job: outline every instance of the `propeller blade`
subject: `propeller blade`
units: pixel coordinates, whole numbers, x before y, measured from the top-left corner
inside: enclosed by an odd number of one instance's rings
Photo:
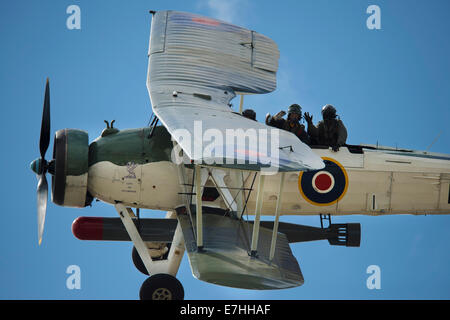
[[[48,196],[48,185],[45,173],[43,173],[38,176],[39,180],[37,190],[37,207],[38,229],[38,244],[40,245],[42,241],[42,237],[44,229],[46,211]]]
[[[40,138],[40,148],[41,158],[45,159],[45,154],[48,148],[50,140],[50,96],[49,81],[48,77],[46,83],[45,92],[43,110],[41,127]]]

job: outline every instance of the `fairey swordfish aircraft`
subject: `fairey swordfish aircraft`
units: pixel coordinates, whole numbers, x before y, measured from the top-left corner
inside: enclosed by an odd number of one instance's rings
[[[279,55],[277,45],[270,39],[256,32],[214,19],[177,11],[152,12],[147,84],[154,115],[152,123],[144,128],[119,130],[110,122],[100,136],[89,144],[88,133],[77,129],[61,129],[55,133],[52,160],[46,161],[45,156],[50,140],[50,104],[48,79],[46,83],[40,141],[40,157],[30,165],[39,178],[37,191],[38,239],[41,244],[48,196],[47,171],[52,177],[52,200],[56,205],[84,208],[96,199],[113,205],[119,217],[79,217],[72,223],[73,236],[83,240],[131,241],[134,245],[132,258],[138,270],[149,275],[140,288],[140,299],[184,299],[184,290],[176,275],[186,250],[193,275],[200,280],[219,285],[248,289],[283,289],[302,285],[304,281],[299,265],[290,248],[291,243],[326,239],[331,245],[360,246],[360,223],[332,224],[332,215],[450,214],[450,155],[370,145],[346,145],[335,152],[327,146],[307,146],[293,134],[246,118],[232,109],[230,101],[238,95],[268,93],[275,89]],[[321,228],[280,222],[280,215],[316,215],[320,216]],[[166,219],[140,218],[140,208],[167,211]],[[274,217],[268,221],[261,221],[261,215]]]

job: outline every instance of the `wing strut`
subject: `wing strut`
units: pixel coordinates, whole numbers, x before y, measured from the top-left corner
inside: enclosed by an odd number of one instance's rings
[[[222,197],[226,205],[230,211],[232,211],[236,212],[237,210],[237,204],[235,200],[233,198],[224,181],[225,174],[226,173],[222,170],[213,169],[210,175],[211,180],[215,186],[217,190]]]
[[[285,172],[282,172],[281,175],[279,188],[278,193],[276,208],[275,218],[272,236],[271,248],[270,249],[269,260],[273,260],[276,244],[278,230],[279,222],[279,218],[280,214],[283,189],[285,177]]]
[[[196,192],[195,190],[196,198],[196,217],[197,239],[197,247],[200,252],[203,248],[203,230],[202,207],[202,195],[201,190],[202,186],[201,181],[201,167],[197,165],[195,167],[195,186]]]
[[[251,256],[254,257],[257,255],[257,248],[259,235],[260,221],[261,210],[263,201],[264,187],[265,175],[261,174],[260,173],[258,185],[258,189],[256,203],[256,208],[255,217],[252,236],[251,251]]]
[[[239,113],[242,114],[243,112],[244,96],[242,93],[240,96],[240,98]]]

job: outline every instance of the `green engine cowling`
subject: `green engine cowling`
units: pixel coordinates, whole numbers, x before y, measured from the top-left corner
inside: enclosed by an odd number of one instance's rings
[[[52,177],[52,201],[56,204],[61,206],[76,207],[84,207],[88,205],[92,202],[92,196],[87,192],[88,174],[88,152],[89,148],[88,133],[84,131],[76,129],[62,129],[55,133],[53,153],[54,165],[54,173]]]

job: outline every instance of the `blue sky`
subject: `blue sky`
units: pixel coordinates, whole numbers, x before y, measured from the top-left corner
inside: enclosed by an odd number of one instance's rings
[[[50,76],[52,132],[62,128],[86,129],[92,142],[104,127],[103,119],[114,120],[120,129],[146,126],[152,112],[146,87],[147,55],[151,16],[147,11],[168,9],[192,12],[229,21],[267,35],[277,43],[281,52],[277,90],[270,94],[246,97],[244,106],[256,109],[258,120],[262,121],[267,112],[275,113],[297,102],[318,121],[321,107],[328,103],[335,105],[348,130],[348,144],[369,143],[424,150],[440,135],[429,151],[449,153],[450,50],[448,13],[450,9],[449,1],[365,1],[359,0],[337,1],[167,1],[18,1],[0,3],[1,70],[0,77],[2,123],[1,127],[3,180],[1,192],[3,201],[0,270],[0,299],[136,299],[145,276],[136,271],[131,260],[131,243],[101,242],[82,242],[71,234],[71,223],[78,216],[116,216],[111,206],[99,202],[83,210],[59,207],[49,202],[43,244],[37,245],[35,178],[28,164],[39,155],[38,145],[45,78]],[[358,222],[362,224],[361,248],[330,247],[326,241],[292,245],[305,278],[305,285],[294,289],[271,291],[248,291],[216,286],[193,279],[186,255],[177,276],[184,286],[187,299],[450,299],[450,216],[387,216],[379,217],[346,216],[334,218],[335,223]],[[77,264],[81,269],[81,290],[66,289],[66,267]],[[381,267],[381,290],[370,290],[366,288],[367,268],[370,264]],[[81,30],[68,30],[66,8],[74,3],[81,8]],[[366,8],[373,3],[381,8],[381,30],[368,30]],[[319,226],[319,217],[283,217],[282,221]],[[159,218],[164,213],[145,210],[142,215]]]

